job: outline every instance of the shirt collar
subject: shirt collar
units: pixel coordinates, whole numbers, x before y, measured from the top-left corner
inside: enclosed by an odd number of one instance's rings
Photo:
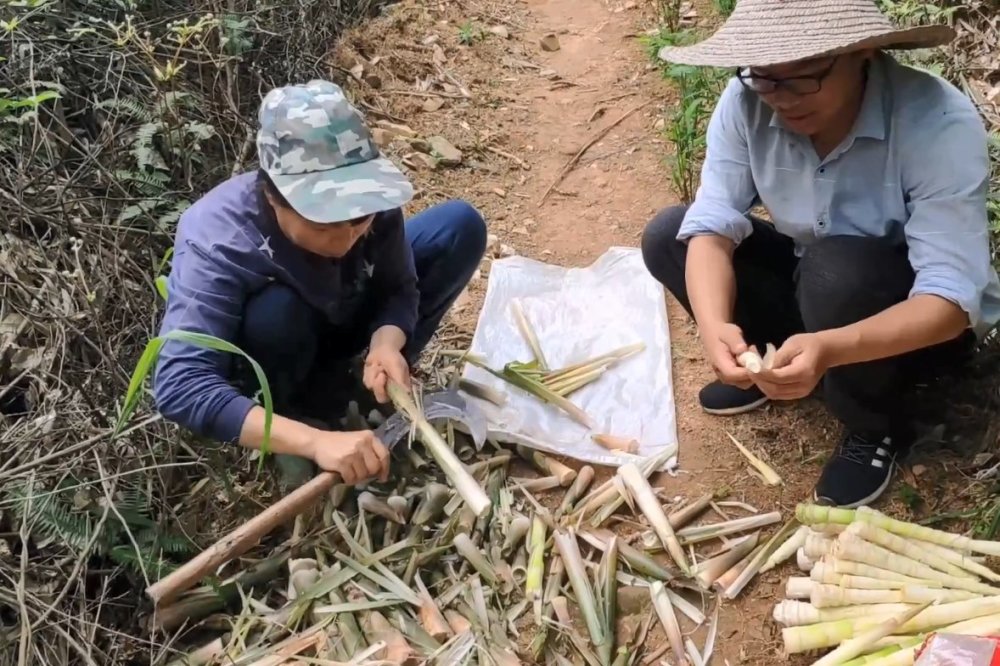
[[[850,134],[851,138],[863,137],[884,140],[886,136],[888,119],[885,100],[885,80],[886,76],[884,56],[880,54],[869,63],[865,92],[854,128]],[[788,131],[777,114],[772,112],[769,127]]]

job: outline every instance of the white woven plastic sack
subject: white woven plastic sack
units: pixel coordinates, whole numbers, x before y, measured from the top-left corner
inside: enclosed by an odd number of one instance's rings
[[[512,301],[519,300],[538,337],[549,367],[557,369],[642,341],[646,350],[609,369],[601,378],[571,395],[570,400],[585,411],[597,425],[591,433],[556,408],[468,363],[463,377],[496,388],[508,396],[503,408],[477,400],[487,414],[490,436],[499,441],[521,444],[595,464],[615,466],[658,453],[664,447],[676,444],[675,408],[671,372],[670,340],[663,288],[646,272],[639,249],[614,247],[587,268],[561,268],[518,256],[493,262],[486,297],[470,351],[485,358],[490,367],[499,370],[510,361],[531,361],[531,351],[518,329],[511,308]],[[641,444],[638,456],[609,451],[590,440],[596,432],[635,439]],[[676,465],[676,457],[666,467]]]

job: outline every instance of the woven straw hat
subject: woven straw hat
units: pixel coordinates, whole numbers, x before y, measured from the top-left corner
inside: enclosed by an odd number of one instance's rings
[[[715,34],[697,44],[684,47],[665,47],[658,53],[661,59],[679,64],[721,67],[762,67],[865,49],[907,49],[939,46],[952,40],[956,34],[951,28],[943,25],[898,29],[876,6],[874,0],[738,0],[733,13]]]

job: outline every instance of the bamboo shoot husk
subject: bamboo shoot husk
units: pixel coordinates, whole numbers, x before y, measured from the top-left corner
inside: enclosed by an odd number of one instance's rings
[[[636,465],[632,463],[627,463],[619,468],[618,474],[624,482],[640,509],[647,519],[666,549],[682,572],[689,575],[690,569],[685,554],[653,490],[646,478]]]
[[[652,603],[667,636],[675,660],[679,666],[690,664],[687,658],[679,625],[671,602],[662,583],[657,581],[650,586],[650,592]]]
[[[677,510],[668,514],[668,520],[671,526],[675,531],[683,528],[693,521],[708,508],[715,495],[711,493],[707,493]]]

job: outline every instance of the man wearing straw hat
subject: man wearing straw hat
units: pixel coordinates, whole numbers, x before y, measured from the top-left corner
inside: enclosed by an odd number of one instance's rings
[[[883,50],[934,47],[953,39],[953,30],[940,25],[897,30],[870,0],[739,0],[733,14],[713,36],[693,46],[664,48],[662,59],[688,65],[732,68],[737,72],[722,94],[710,122],[701,184],[692,206],[665,209],[648,225],[641,243],[647,267],[693,317],[718,380],[703,388],[699,401],[708,413],[728,415],[750,411],[772,400],[798,400],[819,389],[830,411],[843,423],[844,434],[816,484],[816,501],[849,507],[871,503],[888,487],[894,465],[915,438],[902,407],[908,388],[961,361],[1000,317],[1000,285],[991,264],[986,208],[989,171],[986,131],[974,105],[959,90],[934,75],[900,64]],[[771,367],[754,374],[740,364],[739,356],[751,347],[761,352],[768,342],[779,347]],[[757,203],[767,209],[771,224],[748,215]]]

